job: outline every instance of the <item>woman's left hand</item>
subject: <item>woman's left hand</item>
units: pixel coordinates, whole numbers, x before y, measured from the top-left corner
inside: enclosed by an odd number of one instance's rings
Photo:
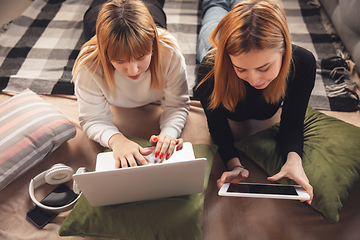
[[[168,135],[164,134],[159,134],[161,135],[153,135],[151,136],[149,141],[152,146],[156,146],[155,149],[155,158],[159,157],[161,163],[164,159],[168,160],[173,153],[176,148],[176,151],[182,148],[183,144],[183,139],[181,138],[176,139]]]
[[[268,177],[268,180],[272,181],[276,181],[282,178],[286,177],[293,180],[298,184],[309,194],[310,198],[307,202],[310,205],[312,201],[313,197],[313,188],[310,184],[302,165],[302,160],[300,156],[296,153],[291,151],[288,155],[287,161],[286,162],[281,169],[280,172],[270,177]]]

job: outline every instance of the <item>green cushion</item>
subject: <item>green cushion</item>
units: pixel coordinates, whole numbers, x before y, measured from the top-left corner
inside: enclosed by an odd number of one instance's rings
[[[354,185],[359,181],[360,167],[360,128],[324,114],[309,107],[304,122],[304,143],[303,166],[311,185],[313,186],[314,196],[311,206],[318,211],[320,211],[329,222],[334,223],[339,222],[339,213],[346,201]],[[276,140],[279,132],[279,123],[263,131],[249,137],[240,142],[235,143],[236,147],[263,169],[271,176],[279,172],[283,164],[280,153],[280,149]],[[285,184],[293,182],[286,179],[282,179],[278,181]]]
[[[84,195],[82,195],[72,211],[68,215],[59,230],[59,236],[72,236],[93,237],[107,239],[156,240],[175,239],[202,239],[202,221],[204,196],[207,186],[214,155],[218,148],[214,145],[194,144],[193,147],[196,158],[207,157],[207,168],[205,177],[204,188],[202,193],[183,196],[131,203],[100,207],[92,207],[88,202]],[[142,146],[147,147],[149,143],[147,140],[131,138]]]

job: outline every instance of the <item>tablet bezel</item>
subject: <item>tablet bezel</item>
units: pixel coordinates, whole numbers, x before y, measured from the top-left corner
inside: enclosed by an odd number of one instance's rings
[[[223,196],[244,197],[263,198],[278,199],[282,199],[299,200],[303,200],[305,201],[310,199],[309,195],[301,186],[297,185],[285,185],[275,184],[255,183],[249,183],[242,182],[238,183],[224,183],[222,187],[220,189],[218,193],[219,196]],[[289,186],[294,187],[297,193],[297,195],[268,194],[252,193],[243,193],[227,192],[228,188],[229,188],[230,184],[246,184],[251,185],[258,184],[262,185],[281,186]]]

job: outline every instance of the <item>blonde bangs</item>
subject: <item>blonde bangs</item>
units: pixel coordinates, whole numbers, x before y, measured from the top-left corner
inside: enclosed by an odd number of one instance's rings
[[[139,35],[135,35],[129,32],[123,32],[120,37],[112,36],[108,39],[113,39],[109,43],[106,50],[110,61],[116,61],[120,60],[129,61],[134,58],[136,59],[149,54],[152,52],[153,43],[155,36],[151,36],[150,34],[144,34],[140,36]]]

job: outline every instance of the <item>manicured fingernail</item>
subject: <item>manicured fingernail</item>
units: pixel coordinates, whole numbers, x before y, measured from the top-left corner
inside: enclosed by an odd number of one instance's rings
[[[178,145],[176,148],[176,150],[177,152],[180,148]]]
[[[169,159],[170,155],[170,153],[167,153],[166,158],[167,159]]]
[[[164,154],[162,153],[161,153],[159,158],[162,159]]]
[[[157,158],[159,154],[159,152],[156,152],[155,154],[155,158]]]
[[[153,141],[157,141],[159,139],[156,137],[154,137]]]
[[[151,151],[152,151],[155,149],[153,148],[148,149]]]

